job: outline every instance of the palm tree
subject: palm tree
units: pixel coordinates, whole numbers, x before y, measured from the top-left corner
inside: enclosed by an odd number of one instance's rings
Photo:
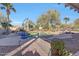
[[[9,20],[9,18],[11,11],[16,12],[15,7],[14,9],[13,4],[9,3],[1,3],[2,6],[0,6],[0,9],[4,10],[2,9],[6,10],[7,19]],[[7,27],[9,23],[10,25],[10,22],[7,22],[6,25]],[[8,27],[6,29],[8,32]]]
[[[68,24],[67,24],[70,19],[68,18],[70,17],[66,17],[64,18],[65,24],[64,30],[65,29],[66,30],[68,26]]]
[[[67,17],[65,17],[64,19],[66,26],[67,24],[70,19]]]
[[[5,9],[6,11],[7,17],[9,21],[9,16],[11,12],[11,11],[16,12],[15,7],[14,9],[13,4],[9,3],[1,3],[3,6],[0,7],[1,9]]]

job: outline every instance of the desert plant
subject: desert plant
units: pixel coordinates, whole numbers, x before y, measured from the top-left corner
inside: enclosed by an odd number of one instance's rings
[[[69,52],[64,49],[64,42],[62,40],[58,40],[56,41],[52,41],[51,44],[51,55],[58,56],[64,56],[69,55]]]

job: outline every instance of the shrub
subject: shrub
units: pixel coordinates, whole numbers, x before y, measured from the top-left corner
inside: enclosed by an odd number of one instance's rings
[[[64,49],[64,42],[62,40],[59,40],[55,41],[51,41],[51,55],[58,56],[65,56],[69,55],[69,52]]]

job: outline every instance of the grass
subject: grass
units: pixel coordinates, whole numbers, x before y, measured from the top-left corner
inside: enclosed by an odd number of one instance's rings
[[[30,33],[30,35],[34,36],[38,35],[38,32],[39,34],[39,36],[43,36],[52,35],[49,33],[44,31],[40,32],[40,34],[37,30],[37,32],[32,31],[28,33]]]
[[[36,32],[29,32],[31,36],[32,35],[36,35],[38,33]]]

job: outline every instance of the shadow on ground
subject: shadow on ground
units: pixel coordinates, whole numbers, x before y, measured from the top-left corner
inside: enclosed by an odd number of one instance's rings
[[[33,54],[33,51],[28,51],[22,56],[40,56],[40,55],[36,50]]]
[[[65,32],[57,35],[51,35],[46,37],[41,37],[41,39],[42,39],[50,43],[51,41],[54,41],[54,40],[63,40],[65,44],[65,48],[70,51],[70,52],[73,53],[73,54],[76,53],[77,51],[79,51],[79,33],[74,33],[74,32]],[[62,39],[57,38],[61,36],[64,36],[65,33],[68,36],[70,35],[72,36],[72,38],[68,38],[65,36],[66,38]],[[56,36],[55,38],[54,36]],[[57,36],[59,36],[57,37]]]

